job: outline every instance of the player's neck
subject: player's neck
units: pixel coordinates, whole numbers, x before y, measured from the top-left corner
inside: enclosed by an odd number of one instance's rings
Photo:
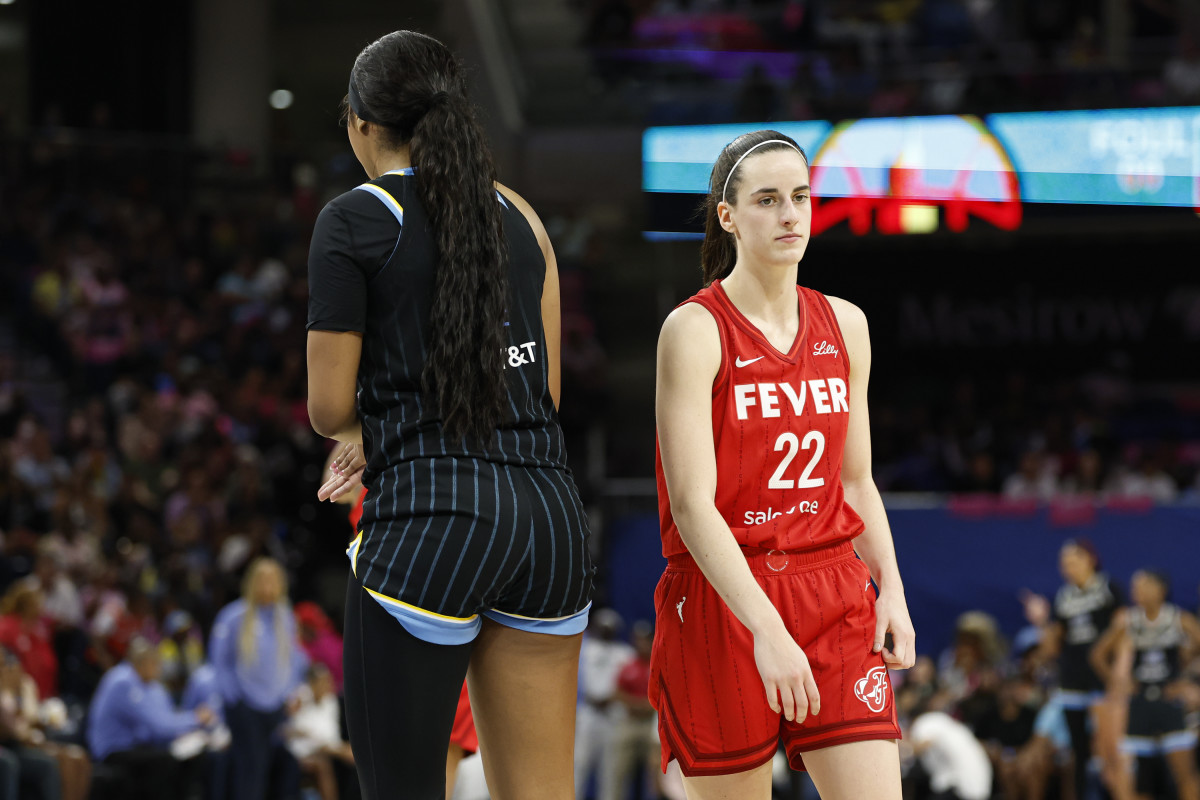
[[[409,147],[406,146],[396,150],[379,150],[374,155],[372,167],[369,173],[372,180],[386,173],[411,167],[411,156]]]
[[[729,275],[722,282],[722,287],[732,302],[744,313],[765,318],[777,319],[794,317],[797,313],[796,287],[797,283],[798,265],[783,269],[750,264],[739,260]]]
[[[1155,604],[1148,604],[1143,607],[1144,614],[1147,620],[1152,621],[1156,620],[1161,612],[1164,604],[1162,603]]]

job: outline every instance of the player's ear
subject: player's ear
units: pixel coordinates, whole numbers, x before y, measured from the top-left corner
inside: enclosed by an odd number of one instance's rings
[[[732,206],[725,201],[721,201],[717,204],[716,211],[718,220],[720,225],[725,231],[736,234],[736,226],[732,219]]]

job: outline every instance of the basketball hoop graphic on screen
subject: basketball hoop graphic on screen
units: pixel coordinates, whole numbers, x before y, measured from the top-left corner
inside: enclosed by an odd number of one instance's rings
[[[859,679],[855,685],[855,694],[857,698],[866,704],[869,710],[875,713],[882,712],[887,705],[888,693],[887,670],[882,666],[872,667],[865,677]]]
[[[1023,216],[1018,176],[1004,147],[979,119],[970,115],[917,118],[860,120],[841,123],[827,137],[813,159],[812,178],[814,235],[846,220],[852,232],[861,235],[873,229],[888,234],[934,232],[942,223],[955,232],[966,230],[971,216],[1011,231],[1019,227]]]

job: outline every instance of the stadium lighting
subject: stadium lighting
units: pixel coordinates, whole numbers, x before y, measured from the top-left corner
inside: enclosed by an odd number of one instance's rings
[[[291,91],[284,89],[278,89],[270,93],[269,102],[272,108],[279,110],[287,109],[293,104],[294,96]]]

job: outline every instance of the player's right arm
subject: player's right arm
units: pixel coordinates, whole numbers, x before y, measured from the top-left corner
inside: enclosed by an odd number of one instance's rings
[[[716,322],[706,309],[691,302],[673,311],[664,324],[659,338],[656,387],[656,417],[661,458],[673,518],[692,557],[735,616],[753,635],[756,662],[772,709],[790,720],[802,721],[808,713],[819,713],[820,699],[807,658],[791,636],[777,611],[756,581],[729,528],[714,504],[717,480],[715,445],[712,433],[712,387],[721,365],[721,344]]]

